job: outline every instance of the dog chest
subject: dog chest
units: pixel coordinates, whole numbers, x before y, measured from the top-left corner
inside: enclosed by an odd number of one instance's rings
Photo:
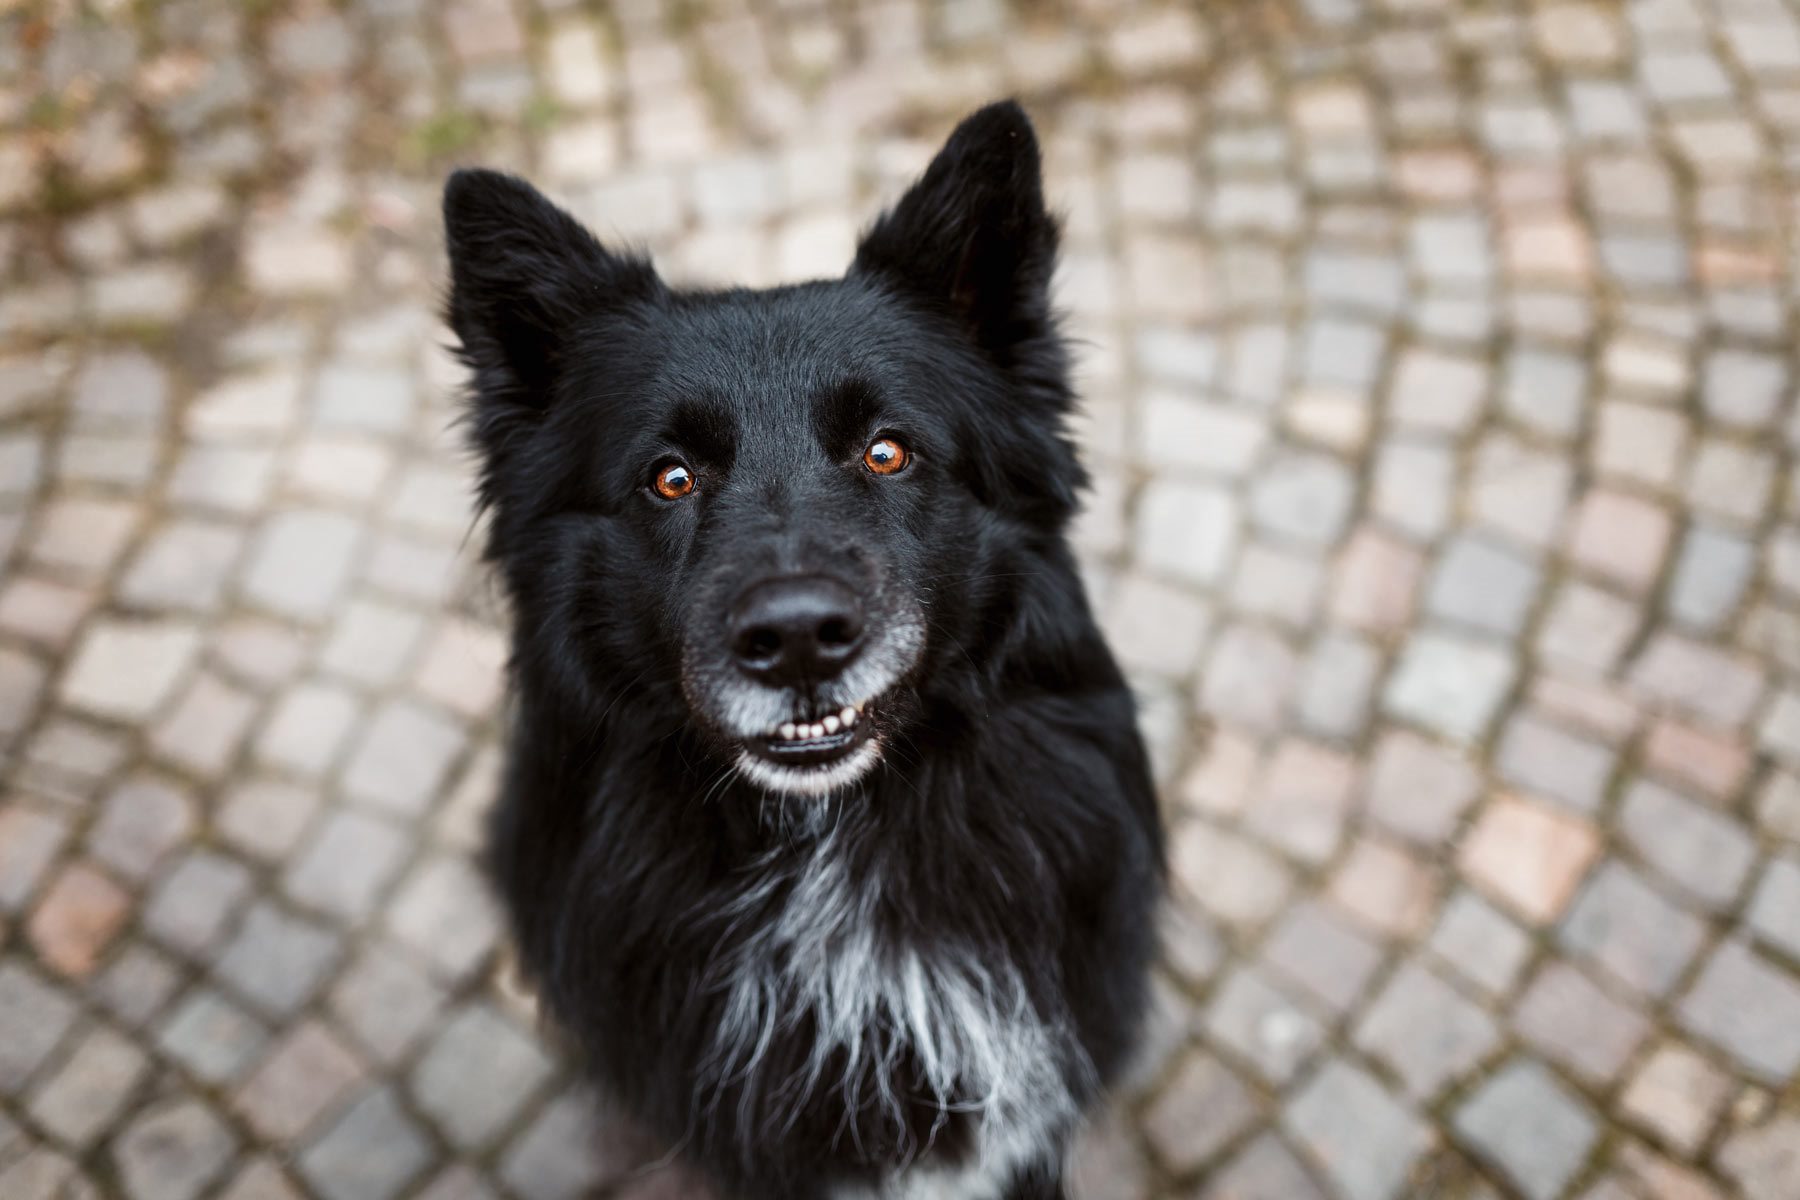
[[[881,931],[882,880],[874,875],[857,878],[828,836],[813,852],[760,882],[742,901],[758,914],[726,957],[715,984],[724,995],[714,1051],[708,1062],[713,1086],[733,1091],[776,1129],[785,1121],[813,1125],[823,1112],[840,1131],[840,1146],[853,1152],[875,1146],[896,1174],[880,1190],[845,1191],[841,1200],[910,1200],[927,1196],[974,1200],[996,1195],[1014,1168],[1047,1155],[1076,1113],[1066,1074],[1076,1047],[1067,1022],[1032,995],[1022,966],[993,951],[946,936],[908,943]],[[939,1135],[952,1124],[969,1124],[974,1135],[964,1162],[941,1162]]]

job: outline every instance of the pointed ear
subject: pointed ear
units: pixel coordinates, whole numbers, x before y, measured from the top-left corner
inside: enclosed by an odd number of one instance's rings
[[[852,272],[880,277],[961,319],[980,343],[1007,361],[1020,341],[1048,331],[1050,286],[1058,234],[1056,223],[1044,207],[1039,148],[1030,121],[1016,101],[1006,101],[987,106],[962,121],[917,183],[870,230],[858,248]]]
[[[661,284],[645,259],[611,254],[578,222],[521,179],[488,170],[466,169],[453,172],[444,188],[443,211],[451,275],[447,317],[461,344],[461,355],[474,372],[478,401],[540,407],[548,402],[570,336],[579,322],[631,299],[652,297]]]

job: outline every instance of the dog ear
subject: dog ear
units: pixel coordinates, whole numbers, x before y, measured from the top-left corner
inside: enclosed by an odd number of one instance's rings
[[[548,403],[570,334],[579,323],[629,299],[652,296],[661,284],[645,259],[610,253],[577,221],[521,179],[489,170],[463,169],[452,173],[444,188],[443,211],[451,277],[446,319],[459,339],[461,356],[474,372],[478,401],[539,408]]]
[[[1057,224],[1044,207],[1039,147],[1028,117],[1015,101],[1002,101],[981,109],[961,122],[918,182],[864,235],[851,271],[885,278],[932,305],[942,306],[967,325],[982,345],[1007,362],[1022,341],[1049,331],[1049,289],[1058,235]]]

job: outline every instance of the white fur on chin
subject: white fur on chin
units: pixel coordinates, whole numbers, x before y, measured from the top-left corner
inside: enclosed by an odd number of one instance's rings
[[[771,762],[748,751],[741,751],[736,765],[739,772],[753,783],[767,791],[795,795],[823,797],[852,784],[867,774],[881,758],[880,739],[876,734],[858,745],[842,759],[816,767],[795,767]]]

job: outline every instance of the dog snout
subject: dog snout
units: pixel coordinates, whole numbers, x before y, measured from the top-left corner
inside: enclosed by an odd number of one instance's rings
[[[775,685],[806,685],[834,677],[854,659],[863,644],[865,624],[861,601],[849,587],[825,577],[807,576],[784,578],[758,583],[746,590],[732,609],[728,631],[731,655],[742,671],[759,681]]]

